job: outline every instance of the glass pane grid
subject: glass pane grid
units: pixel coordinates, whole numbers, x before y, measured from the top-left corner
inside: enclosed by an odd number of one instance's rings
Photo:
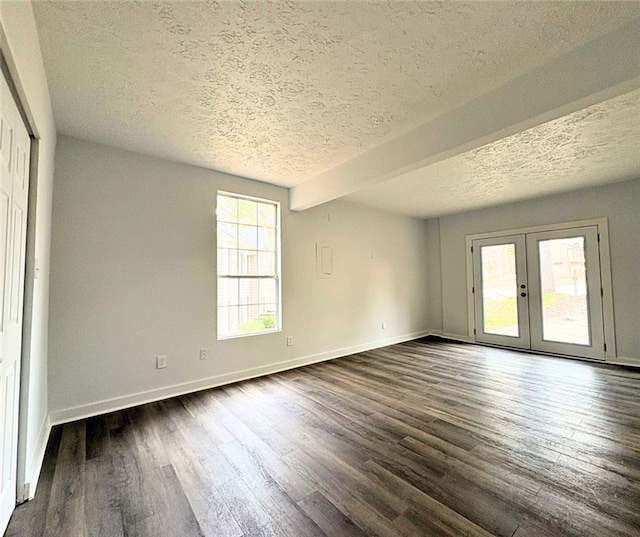
[[[273,203],[258,201],[220,194],[217,198],[217,205],[216,216],[217,222],[222,223],[257,225],[258,227],[273,228],[277,228],[277,204]]]
[[[271,228],[276,227],[275,223],[271,224],[272,223],[268,223],[258,220],[256,221],[254,220],[251,225],[257,225],[261,227],[267,227]],[[239,223],[238,219],[221,217],[217,217],[217,221],[224,223]],[[240,223],[247,224],[247,222],[240,222]],[[274,210],[275,212],[275,206],[273,206]]]
[[[248,224],[243,222],[242,225],[249,225],[255,227],[266,229],[276,229],[277,227],[275,224],[271,225],[259,222],[256,224]],[[239,223],[238,220],[228,220],[221,218],[217,218],[217,222],[220,223],[232,224],[235,225]]]
[[[277,204],[256,201],[220,194],[218,198],[217,212],[218,248],[217,258],[218,264],[218,337],[232,337],[276,330],[279,326],[279,289],[277,269]]]

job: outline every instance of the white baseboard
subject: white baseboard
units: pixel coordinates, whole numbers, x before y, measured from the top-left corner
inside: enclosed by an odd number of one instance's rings
[[[634,367],[640,367],[640,358],[636,358],[622,357],[619,356],[605,362],[608,364],[627,366]]]
[[[611,359],[602,360],[598,360],[580,357],[556,355],[552,355],[545,352],[526,349],[516,349],[512,349],[517,352],[524,352],[532,354],[547,356],[553,356],[570,359],[613,365],[619,365],[631,367],[640,367],[640,359],[637,359],[619,356]],[[431,331],[429,335],[437,336],[441,338],[458,342],[471,343],[483,345],[481,343],[477,343],[474,339],[468,336],[463,336],[455,334],[445,333],[441,331]],[[491,347],[508,349],[507,347],[503,347],[492,345],[487,345]]]
[[[459,342],[470,343],[477,343],[474,339],[468,336],[441,332],[438,336],[450,340]],[[437,334],[432,334],[435,335]]]
[[[49,416],[43,421],[35,448],[27,458],[27,462],[25,474],[25,482],[23,492],[17,499],[19,503],[32,499],[35,495],[38,482],[39,479],[48,441],[52,426]]]
[[[54,411],[50,412],[50,422],[52,426],[123,409],[219,386],[279,372],[352,354],[420,338],[430,335],[431,331],[421,331],[413,333],[389,338],[368,343],[303,357],[230,373],[137,393]]]

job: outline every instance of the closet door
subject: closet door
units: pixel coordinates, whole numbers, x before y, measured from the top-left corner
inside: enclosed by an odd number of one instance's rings
[[[4,532],[15,506],[17,494],[16,487],[18,431],[18,410],[20,378],[24,288],[27,208],[30,140],[4,76],[0,74],[0,369],[0,533]]]
[[[526,234],[530,297],[529,301],[531,348],[540,351],[599,359],[605,358],[598,231],[596,226]]]

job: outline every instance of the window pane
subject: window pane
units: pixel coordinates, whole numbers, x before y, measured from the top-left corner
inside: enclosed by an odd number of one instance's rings
[[[239,262],[239,275],[258,275],[258,252],[254,250],[238,250]]]
[[[218,327],[218,337],[227,337],[238,333],[239,321],[239,309],[236,305],[231,307],[218,307],[218,317],[217,321]]]
[[[217,252],[217,267],[218,275],[234,275],[238,273],[238,251],[234,249],[219,248]]]
[[[236,224],[226,223],[220,223],[219,221],[217,228],[217,234],[218,248],[237,248],[238,236],[238,228]]]
[[[271,304],[264,304],[259,306],[260,314],[259,314],[261,322],[267,330],[274,329],[278,329],[277,307],[275,303]]]
[[[258,274],[263,275],[275,275],[275,254],[270,252],[258,252]]]
[[[238,220],[240,223],[254,225],[254,227],[257,223],[257,203],[249,200],[239,199],[238,202]]]
[[[239,333],[253,333],[277,328],[276,311],[276,304],[265,305],[267,306],[257,305],[252,305],[241,307],[240,312]]]
[[[218,278],[218,306],[235,306],[239,304],[239,280],[232,278]]]
[[[542,294],[543,339],[547,341],[586,345],[590,345],[590,337],[585,256],[585,237],[570,237],[566,238],[539,241],[540,274]]]
[[[262,304],[258,307],[260,307],[260,314],[263,315],[269,315],[273,316],[274,319],[276,319],[277,313],[277,306],[274,302],[269,304]]]
[[[516,266],[515,243],[490,246],[483,246],[481,249],[483,313],[484,321],[483,331],[488,334],[492,334],[519,337],[517,296],[518,290],[516,275]]]
[[[274,228],[276,224],[276,207],[270,204],[258,203],[258,226],[269,227]]]
[[[233,222],[237,222],[237,211],[238,203],[236,198],[223,196],[218,196],[217,201],[217,209],[216,213],[217,215],[218,221]]]
[[[238,228],[239,237],[238,246],[241,249],[249,249],[256,250],[258,247],[258,237],[257,233],[258,228],[254,226],[243,225],[239,225]]]
[[[240,292],[239,303],[241,306],[250,305],[257,305],[259,302],[259,280],[254,278],[240,279]]]
[[[261,279],[259,287],[259,299],[260,304],[276,303],[276,285],[277,283],[275,279]]]
[[[255,331],[260,328],[254,325],[259,321],[259,305],[257,304],[240,305],[239,309],[240,331],[243,332]]]
[[[265,251],[275,251],[276,241],[276,230],[269,228],[258,228],[258,249]]]

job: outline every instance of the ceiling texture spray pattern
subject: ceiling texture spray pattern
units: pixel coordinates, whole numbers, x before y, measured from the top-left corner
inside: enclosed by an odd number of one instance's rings
[[[296,185],[393,138],[619,26],[638,14],[638,3],[582,2],[289,2],[42,2],[34,4],[58,129],[64,134],[286,186]]]
[[[640,90],[636,90],[461,154],[381,183],[350,196],[353,201],[423,218],[464,211],[470,206],[477,208],[535,197],[541,192],[549,194],[610,182],[640,177]],[[424,204],[423,199],[437,200],[436,204]]]

